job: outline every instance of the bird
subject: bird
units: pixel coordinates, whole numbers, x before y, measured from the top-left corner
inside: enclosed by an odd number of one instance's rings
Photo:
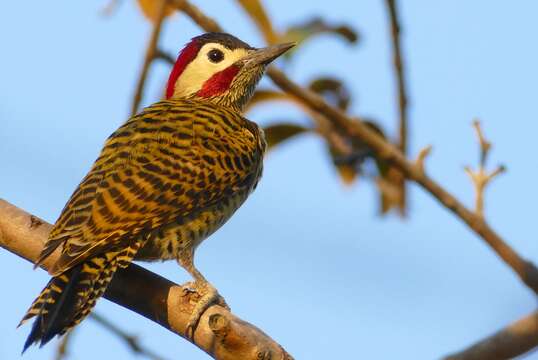
[[[125,268],[134,260],[150,261],[175,260],[194,278],[188,288],[201,294],[187,325],[186,334],[192,339],[202,313],[214,303],[226,304],[217,291],[194,265],[194,253],[199,244],[223,225],[244,202],[257,185],[262,173],[264,152],[266,146],[262,128],[241,115],[268,64],[295,45],[289,42],[257,49],[228,33],[205,33],[191,39],[180,52],[169,76],[164,99],[149,106],[130,118],[108,137],[100,154],[71,196],[54,225],[35,265],[40,266],[57,248],[61,249],[61,255],[48,270],[51,278],[24,316],[19,326],[35,317],[31,330],[24,345],[23,352],[33,344],[44,345],[56,336],[61,336],[78,324],[88,315],[106,289],[118,269]]]

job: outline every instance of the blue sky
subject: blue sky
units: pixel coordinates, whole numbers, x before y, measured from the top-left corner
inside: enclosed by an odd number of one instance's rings
[[[308,135],[275,150],[266,158],[264,178],[251,198],[221,230],[199,247],[196,259],[199,268],[224,296],[236,314],[263,329],[299,359],[353,358],[398,359],[431,359],[459,349],[536,309],[536,298],[475,234],[416,185],[410,185],[410,218],[404,221],[395,216],[377,217],[374,186],[362,180],[350,188],[344,187],[329,164],[323,142]],[[466,204],[473,205],[473,189],[462,167],[476,164],[479,155],[471,121],[479,116],[487,136],[494,144],[490,166],[503,162],[509,171],[497,179],[486,192],[486,213],[489,222],[515,249],[529,259],[538,262],[538,245],[532,224],[535,218],[537,161],[532,149],[538,129],[536,99],[538,51],[536,45],[538,3],[527,1],[514,2],[457,0],[448,2],[400,1],[410,97],[411,153],[430,143],[434,148],[427,162],[427,172]],[[114,16],[105,19],[98,14],[105,1],[76,3],[67,1],[26,3],[13,1],[0,4],[0,36],[3,53],[0,69],[0,197],[53,223],[69,196],[96,157],[105,138],[126,119],[150,28],[132,1],[125,1]],[[352,47],[327,35],[305,45],[286,69],[292,79],[304,84],[317,75],[334,75],[344,79],[353,92],[353,113],[378,119],[389,132],[394,133],[396,113],[390,51],[384,1],[322,1],[296,2],[277,0],[265,2],[277,29],[321,14],[330,21],[352,23],[364,37],[359,46]],[[0,269],[4,274],[4,293],[0,301],[0,359],[17,359],[30,327],[14,328],[47,279],[45,272],[0,249]],[[208,359],[196,347],[140,317],[103,299],[96,308],[167,358]],[[124,344],[90,320],[77,329],[72,344],[72,359],[131,358]],[[264,42],[234,1],[199,1],[195,2],[231,32],[256,47]],[[173,16],[166,25],[162,45],[173,54],[200,31],[184,16]],[[295,108],[284,105],[258,108],[248,116],[263,125],[279,119],[307,121]],[[144,104],[157,100],[169,68],[161,64],[153,66]],[[188,281],[185,272],[174,263],[144,265],[177,282]],[[55,342],[42,349],[29,349],[25,359],[53,359]]]

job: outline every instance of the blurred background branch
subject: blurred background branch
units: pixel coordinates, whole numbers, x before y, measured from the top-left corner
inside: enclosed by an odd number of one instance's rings
[[[128,333],[115,324],[99,314],[99,313],[94,311],[88,317],[109,331],[124,342],[135,355],[146,358],[152,360],[164,360],[164,358],[158,355],[152,350],[142,345],[137,336]],[[71,330],[70,334],[73,332]]]
[[[385,0],[390,24],[390,30],[393,55],[393,61],[397,87],[398,110],[399,114],[398,131],[398,136],[397,145],[404,156],[407,156],[408,130],[408,98],[405,79],[405,69],[401,46],[401,26],[398,14],[396,0]],[[394,187],[398,190],[398,196],[394,204],[403,216],[405,215],[407,202],[405,180],[404,175],[398,170],[391,168]]]
[[[144,91],[146,80],[151,63],[157,57],[157,49],[163,21],[167,11],[167,0],[155,0],[157,7],[157,11],[154,20],[154,25],[149,40],[143,64],[135,90],[132,107],[131,115],[135,115],[138,111],[139,107]]]
[[[460,352],[452,354],[444,358],[444,360],[496,360],[513,359],[534,349],[538,346],[538,312],[534,312],[503,329],[489,336],[466,349]]]
[[[66,359],[69,357],[68,352],[68,345],[74,333],[74,328],[73,330],[65,334],[60,340],[57,346],[55,360],[61,360]]]

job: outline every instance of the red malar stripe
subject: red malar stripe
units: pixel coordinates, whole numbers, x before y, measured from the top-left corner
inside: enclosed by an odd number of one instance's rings
[[[210,97],[219,95],[228,90],[234,77],[239,73],[240,67],[232,65],[227,68],[215,74],[206,81],[203,86],[198,92],[197,95],[201,97]]]

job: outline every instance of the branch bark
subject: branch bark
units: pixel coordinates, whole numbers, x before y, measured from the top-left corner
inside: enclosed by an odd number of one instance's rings
[[[447,356],[442,360],[481,360],[485,359],[492,360],[501,360],[510,359],[526,353],[534,348],[538,346],[538,311],[537,311],[517,321],[503,329],[460,352]]]
[[[366,126],[362,121],[351,118],[343,111],[328,104],[323,98],[293,82],[281,71],[274,67],[270,67],[267,72],[268,75],[276,85],[315,111],[323,115],[337,126],[345,130],[351,137],[355,137],[361,140],[375,152],[377,156],[392,164],[401,170],[407,178],[414,181],[426,190],[444,206],[462,220],[473,231],[483,239],[507,265],[511,267],[523,282],[538,295],[538,268],[531,262],[523,258],[513,249],[490,227],[485,220],[466,207],[438,183],[425,174],[423,167],[409,159],[395,146],[382,138]],[[187,15],[205,31],[222,32],[223,30],[217,22],[207,16],[198,8],[186,0],[170,0],[171,4]]]
[[[181,286],[170,281],[137,265],[133,264],[127,268],[117,272],[105,294],[105,298],[137,313],[173,332],[185,338],[186,326],[198,297],[196,293],[186,292]],[[234,315],[224,308],[214,304],[204,313],[195,332],[193,343],[215,359],[224,360],[243,359],[248,360],[271,359],[293,359],[290,355],[278,344],[259,329]],[[44,221],[0,199],[0,246],[32,263],[37,259],[52,226]],[[42,264],[45,269],[52,265],[60,255],[58,250]]]

